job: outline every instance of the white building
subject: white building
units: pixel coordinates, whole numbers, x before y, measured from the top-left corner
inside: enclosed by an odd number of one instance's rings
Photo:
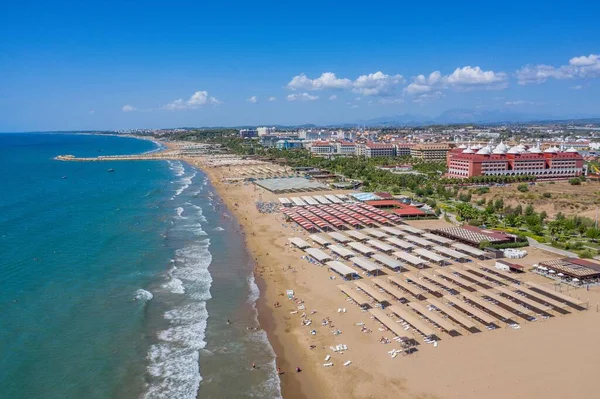
[[[276,132],[276,128],[274,127],[259,127],[256,129],[259,137],[262,136],[270,135]]]
[[[314,154],[331,154],[335,152],[335,148],[333,144],[329,142],[323,141],[315,141],[311,143],[310,144],[310,152]]]
[[[356,149],[356,144],[352,142],[347,142],[344,141],[335,143],[336,145],[336,152],[340,155],[355,155]]]
[[[395,143],[396,152],[396,156],[411,156],[411,149],[413,145],[408,143]]]

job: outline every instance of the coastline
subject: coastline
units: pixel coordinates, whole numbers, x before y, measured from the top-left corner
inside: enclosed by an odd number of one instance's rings
[[[581,338],[578,331],[598,328],[597,312],[588,311],[529,324],[517,333],[509,328],[442,340],[439,347],[421,346],[416,354],[404,359],[392,360],[377,338],[385,333],[376,332],[380,325],[357,307],[348,303],[335,287],[339,283],[326,268],[313,266],[303,259],[303,252],[289,246],[288,238],[295,236],[307,239],[308,234],[297,226],[284,221],[280,213],[260,213],[255,203],[277,201],[278,196],[250,183],[225,179],[232,175],[228,167],[210,167],[197,158],[184,156],[177,159],[204,173],[215,192],[241,228],[246,249],[254,261],[254,279],[261,293],[255,303],[260,326],[265,332],[276,357],[276,363],[283,373],[279,378],[282,396],[287,399],[324,398],[382,398],[386,397],[420,399],[454,398],[475,399],[484,396],[495,399],[507,397],[524,398],[535,397],[562,398],[576,392],[579,397],[588,397],[595,389],[589,382],[593,380],[593,369],[587,360],[600,356],[600,344],[573,347],[572,342]],[[307,311],[314,310],[315,336],[301,321],[296,302],[287,300],[283,294],[289,289],[294,290],[296,298],[303,299]],[[530,247],[527,264],[555,256]],[[600,299],[600,290],[594,289],[587,293],[580,289],[578,295],[586,295],[590,304]],[[333,325],[321,326],[319,321],[330,316],[337,329],[344,332],[342,336],[331,335]],[[343,354],[330,353],[329,346],[342,343],[350,348]],[[326,354],[332,354],[335,367],[322,367]],[[544,284],[545,280],[539,276],[528,275],[528,279]],[[366,325],[375,334],[363,334],[359,325]],[[422,229],[428,221],[407,223]],[[574,365],[566,370],[556,368],[557,363]],[[552,384],[559,378],[570,382],[559,386]],[[162,142],[170,150],[178,143]],[[352,367],[342,367],[345,360],[352,360]],[[348,307],[347,314],[335,311],[341,307]],[[294,372],[296,367],[303,368],[301,373]],[[281,307],[273,306],[280,301]]]

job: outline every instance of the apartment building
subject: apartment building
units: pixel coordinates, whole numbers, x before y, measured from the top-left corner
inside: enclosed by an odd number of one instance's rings
[[[449,150],[450,150],[450,145],[447,143],[421,143],[414,145],[411,149],[411,156],[415,158],[421,159],[425,161],[436,162],[441,162],[445,161]]]

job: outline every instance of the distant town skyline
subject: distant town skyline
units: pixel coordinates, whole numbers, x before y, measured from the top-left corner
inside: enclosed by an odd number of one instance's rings
[[[329,124],[355,123],[380,117],[409,114],[433,119],[449,110],[463,109],[492,118],[494,114],[518,118],[600,117],[600,51],[597,40],[600,28],[594,19],[600,6],[577,0],[564,9],[512,1],[504,2],[501,8],[432,2],[426,8],[383,1],[375,7],[340,7],[338,3],[307,1],[300,8],[275,2],[214,4],[180,3],[172,9],[161,3],[125,4],[110,0],[101,4],[73,4],[65,2],[26,4],[11,3],[0,18],[0,116],[0,131],[75,130],[209,126]]]

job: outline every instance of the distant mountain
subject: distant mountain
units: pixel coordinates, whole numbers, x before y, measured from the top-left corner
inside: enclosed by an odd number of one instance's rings
[[[420,115],[402,114],[391,116],[386,116],[365,120],[359,120],[355,124],[370,126],[384,127],[389,126],[418,126],[440,124],[463,124],[468,123],[487,124],[510,123],[537,122],[560,121],[564,122],[569,121],[582,123],[584,121],[597,120],[598,118],[591,118],[587,115],[580,115],[572,117],[562,117],[558,115],[526,113],[516,111],[509,109],[486,110],[460,109],[448,109],[437,117],[429,117]]]
[[[436,122],[445,124],[454,123],[488,123],[511,122],[521,122],[538,119],[542,117],[541,115],[528,114],[515,111],[509,109],[489,110],[454,109],[451,109],[444,112],[435,119]]]
[[[425,116],[421,115],[407,114],[400,114],[392,116],[386,116],[365,120],[360,120],[355,123],[360,125],[375,126],[394,126],[403,125],[407,126],[429,124],[433,123],[435,119]]]

